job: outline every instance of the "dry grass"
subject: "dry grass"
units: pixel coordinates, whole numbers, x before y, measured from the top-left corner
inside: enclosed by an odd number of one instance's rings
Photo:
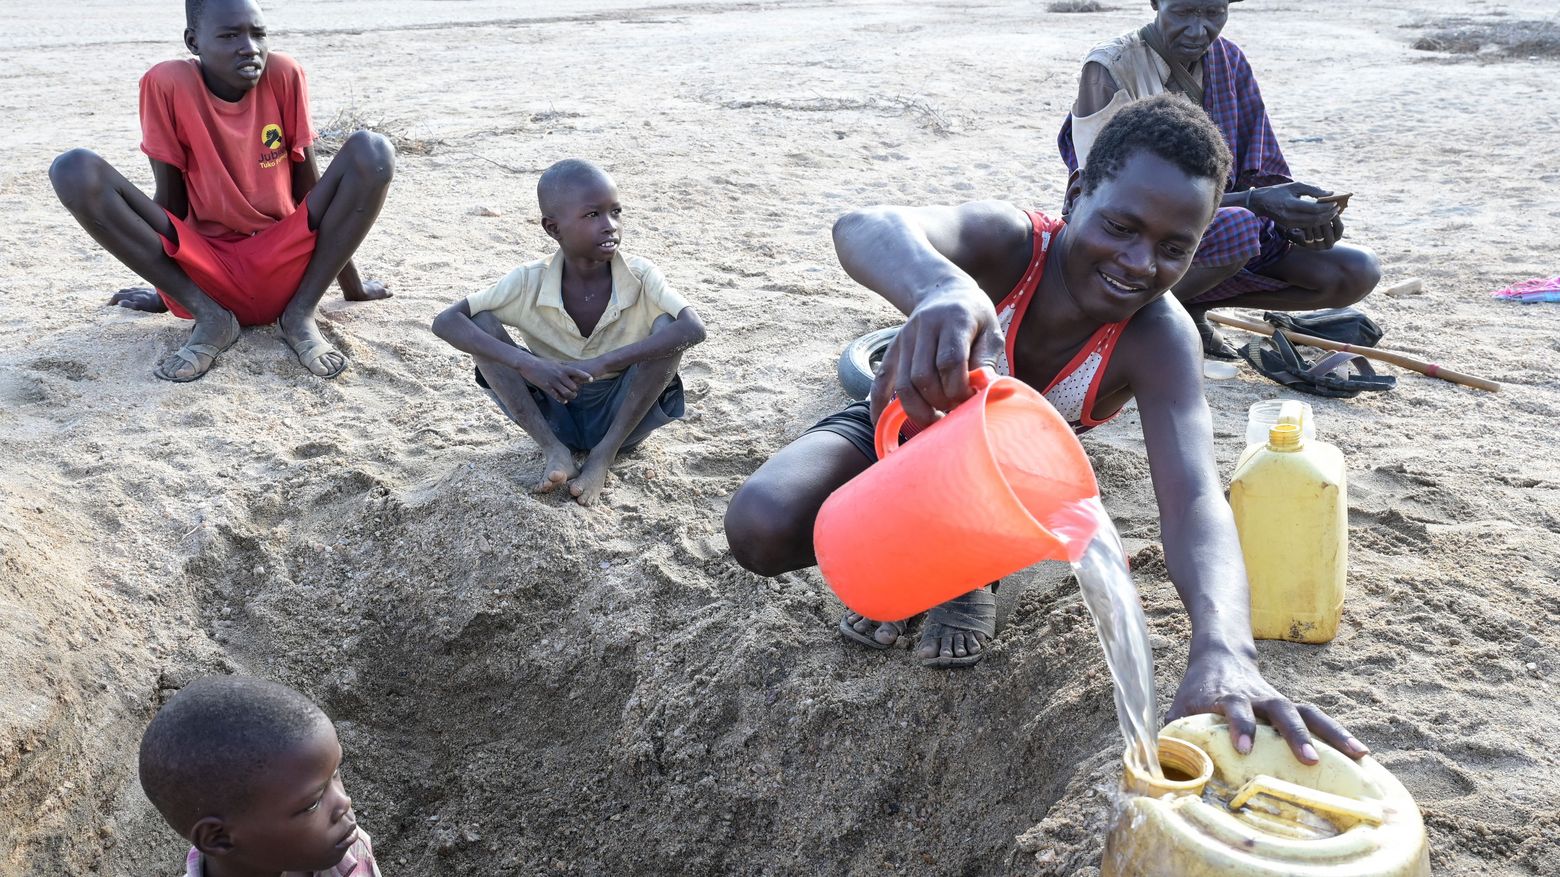
[[[575,112],[557,110],[550,106],[548,110],[538,112],[529,117],[532,123],[544,125],[565,119],[582,118],[583,114]]]
[[[1056,0],[1047,6],[1047,11],[1053,13],[1089,13],[1106,11],[1111,8],[1095,0]]]
[[[1466,18],[1448,18],[1435,23],[1436,30],[1423,34],[1411,44],[1415,50],[1461,55],[1488,55],[1505,58],[1560,58],[1560,22],[1535,20],[1493,21],[1476,21]]]
[[[321,155],[331,155],[339,151],[345,140],[360,129],[380,134],[388,139],[399,155],[430,155],[445,144],[441,140],[419,137],[414,134],[415,126],[408,122],[371,111],[352,103],[340,110],[318,129],[315,148]]]

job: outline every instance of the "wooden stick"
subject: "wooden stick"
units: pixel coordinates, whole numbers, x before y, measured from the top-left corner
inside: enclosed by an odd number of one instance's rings
[[[1462,385],[1497,393],[1501,386],[1493,381],[1457,372],[1399,352],[1374,348],[1357,346],[1299,333],[1285,329],[1284,334],[1292,342],[1323,349],[1357,354],[1373,360],[1389,363],[1425,375],[1438,378]],[[1206,316],[1212,322],[1246,331],[1266,337],[1271,337],[1275,330],[1271,324],[1210,312]]]

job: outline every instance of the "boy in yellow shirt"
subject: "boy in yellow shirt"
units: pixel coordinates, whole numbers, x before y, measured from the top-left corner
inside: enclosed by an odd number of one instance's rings
[[[537,183],[543,229],[560,245],[556,254],[521,265],[490,288],[452,304],[433,321],[434,334],[475,358],[477,381],[508,416],[539,444],[545,456],[543,473],[533,490],[546,493],[566,483],[577,501],[588,506],[596,500],[619,451],[633,447],[654,429],[684,415],[684,393],[677,371],[682,352],[706,338],[702,320],[649,260],[620,253],[622,208],[615,182],[594,163],[570,158],[548,168]],[[517,345],[505,328],[515,329],[523,343]],[[574,453],[587,453],[583,466],[576,465]]]

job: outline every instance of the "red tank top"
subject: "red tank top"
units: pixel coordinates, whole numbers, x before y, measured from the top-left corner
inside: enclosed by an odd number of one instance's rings
[[[1109,360],[1127,322],[1121,321],[1103,325],[1093,333],[1080,350],[1044,388],[1041,392],[1077,432],[1081,433],[1107,422],[1119,413],[1119,409],[1102,419],[1093,419],[1095,400]],[[1015,345],[1020,326],[1043,276],[1049,249],[1054,239],[1065,226],[1065,222],[1051,219],[1038,211],[1029,211],[1034,235],[1033,257],[1021,280],[997,305],[999,322],[1006,339],[1004,352],[996,364],[999,374],[1012,375],[1015,358]]]

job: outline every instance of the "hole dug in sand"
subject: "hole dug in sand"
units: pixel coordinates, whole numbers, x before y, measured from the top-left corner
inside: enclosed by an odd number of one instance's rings
[[[495,457],[408,489],[338,465],[327,475],[255,488],[246,511],[193,537],[194,555],[177,575],[187,606],[158,606],[145,623],[173,630],[180,618],[198,617],[210,655],[165,660],[183,679],[222,663],[293,685],[316,699],[337,722],[346,753],[345,781],[387,873],[877,873],[898,870],[957,874],[1012,871],[1016,837],[1044,817],[1083,761],[1120,756],[1109,685],[1089,623],[1071,586],[1039,585],[1022,601],[985,664],[972,673],[928,672],[899,649],[882,654],[846,648],[833,631],[840,609],[814,576],[776,591],[723,556],[705,560],[687,550],[711,523],[671,506],[625,530],[623,516],[586,513],[562,500],[518,501],[504,461]],[[152,671],[130,681],[138,696],[107,739],[85,723],[53,725],[57,754],[88,750],[86,759],[53,757],[49,784],[69,779],[121,790],[78,806],[62,848],[19,847],[19,863],[65,862],[105,873],[153,873],[179,860],[185,846],[156,820],[134,784],[134,743],[161,696]],[[94,832],[111,822],[129,842],[104,849]],[[29,803],[11,792],[5,818],[20,818]],[[13,770],[7,780],[45,781]],[[1051,612],[1062,601],[1078,611]]]

